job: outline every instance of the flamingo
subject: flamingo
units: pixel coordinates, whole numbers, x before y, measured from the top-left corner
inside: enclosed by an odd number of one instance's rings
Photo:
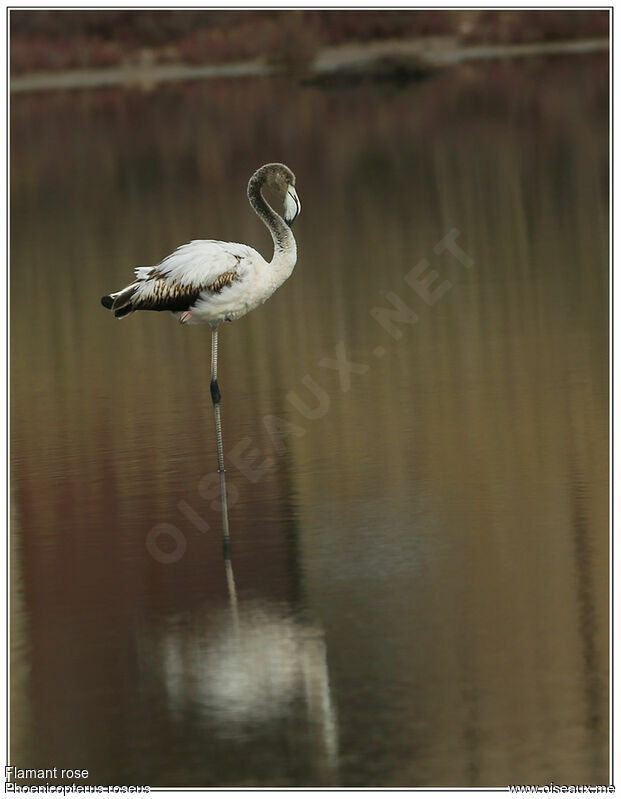
[[[291,276],[297,260],[297,245],[290,227],[302,208],[295,187],[295,175],[285,164],[269,163],[260,167],[249,179],[247,194],[251,207],[267,227],[273,239],[274,249],[271,261],[266,261],[259,252],[248,245],[214,240],[194,240],[181,246],[155,266],[142,266],[135,269],[135,280],[125,288],[101,297],[102,305],[120,319],[140,310],[169,311],[184,325],[208,323],[212,331],[210,391],[214,410],[217,444],[218,470],[220,477],[225,543],[229,540],[223,445],[220,415],[221,393],[218,381],[218,334],[220,323],[240,318],[266,301]],[[284,212],[282,218],[266,201],[261,191],[268,187],[283,204]]]

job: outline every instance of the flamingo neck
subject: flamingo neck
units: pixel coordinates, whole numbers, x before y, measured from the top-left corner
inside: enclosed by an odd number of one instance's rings
[[[274,254],[270,265],[282,271],[292,271],[297,259],[297,249],[295,239],[291,230],[284,220],[269,204],[264,198],[261,190],[265,181],[254,175],[248,185],[248,198],[252,208],[269,230],[274,244]]]

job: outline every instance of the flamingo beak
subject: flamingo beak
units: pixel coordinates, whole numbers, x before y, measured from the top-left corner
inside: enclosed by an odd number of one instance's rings
[[[290,227],[301,211],[301,203],[294,186],[290,185],[287,191],[284,202],[284,220]]]

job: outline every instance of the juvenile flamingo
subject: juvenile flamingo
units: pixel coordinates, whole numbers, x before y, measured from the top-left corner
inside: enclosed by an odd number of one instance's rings
[[[183,324],[209,323],[212,331],[211,366],[211,395],[214,408],[217,441],[218,469],[220,476],[225,542],[229,538],[223,448],[220,415],[221,394],[217,376],[218,354],[218,330],[221,323],[239,318],[266,301],[292,273],[297,259],[297,249],[291,226],[302,207],[295,188],[295,175],[285,164],[271,163],[259,168],[249,180],[247,194],[251,206],[270,231],[274,245],[273,259],[268,263],[255,249],[244,244],[210,240],[195,240],[181,246],[157,265],[135,268],[135,282],[120,290],[101,298],[102,306],[113,311],[115,318],[122,318],[138,310],[169,311]],[[267,186],[284,204],[283,218],[266,201],[261,192]]]

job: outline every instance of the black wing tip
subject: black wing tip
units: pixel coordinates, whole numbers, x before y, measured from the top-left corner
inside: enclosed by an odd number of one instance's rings
[[[134,310],[133,306],[129,302],[119,307],[115,307],[115,298],[110,295],[106,295],[101,298],[101,303],[105,309],[112,309],[115,317],[117,318],[121,318],[129,314]]]

